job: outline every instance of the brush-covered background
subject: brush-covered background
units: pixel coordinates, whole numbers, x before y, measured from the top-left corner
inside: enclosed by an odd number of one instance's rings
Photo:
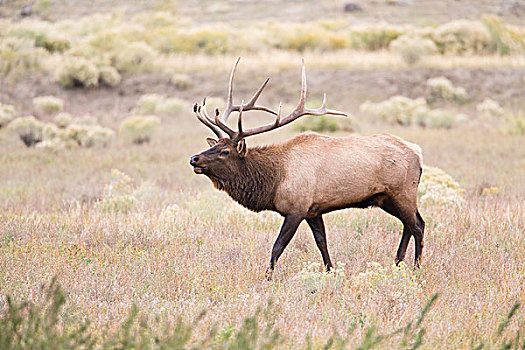
[[[141,348],[181,347],[216,348],[454,348],[524,346],[525,310],[512,307],[525,300],[525,2],[518,0],[461,0],[291,1],[105,1],[4,0],[0,2],[0,328],[2,348],[66,347]],[[378,209],[340,211],[325,216],[329,248],[337,272],[323,274],[320,255],[307,225],[302,225],[279,262],[272,283],[263,277],[282,219],[276,213],[250,213],[213,188],[207,177],[194,175],[188,157],[207,148],[205,138],[213,135],[193,116],[191,106],[207,95],[210,107],[223,107],[229,72],[237,56],[242,56],[235,83],[234,101],[247,100],[267,76],[272,78],[260,101],[275,109],[281,101],[285,112],[292,109],[299,96],[301,59],[305,58],[309,85],[308,106],[317,107],[326,91],[329,107],[349,112],[350,117],[306,117],[282,129],[246,140],[249,146],[279,142],[307,129],[335,136],[391,132],[423,147],[425,168],[419,194],[421,214],[427,222],[422,267],[417,271],[412,270],[413,242],[407,253],[407,265],[392,267],[402,228],[401,222]],[[244,118],[250,127],[270,121],[268,115],[254,113]]]

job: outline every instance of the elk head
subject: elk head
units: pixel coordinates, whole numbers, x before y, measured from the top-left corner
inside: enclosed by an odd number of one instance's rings
[[[206,109],[206,97],[201,105],[195,104],[193,110],[198,120],[213,131],[219,140],[208,138],[209,149],[190,158],[190,163],[194,168],[195,173],[211,176],[225,173],[244,158],[247,153],[245,138],[254,135],[270,131],[290,123],[303,115],[314,115],[318,116],[327,114],[347,116],[342,112],[326,108],[326,93],[324,96],[322,106],[316,109],[310,109],[305,107],[307,88],[305,65],[303,59],[302,66],[302,83],[300,99],[295,109],[287,115],[282,118],[280,103],[277,112],[267,107],[258,105],[257,101],[269,81],[268,77],[247,103],[242,102],[237,105],[233,103],[233,84],[235,72],[240,59],[239,57],[234,65],[230,75],[228,90],[227,103],[222,115],[216,108],[214,118],[210,117]],[[275,116],[275,122],[249,129],[244,129],[242,123],[243,112],[256,110],[266,112]],[[226,123],[232,112],[238,112],[237,125],[237,131],[230,128]]]

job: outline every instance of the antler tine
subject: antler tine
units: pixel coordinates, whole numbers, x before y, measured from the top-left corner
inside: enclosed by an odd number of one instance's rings
[[[219,117],[220,113],[218,107],[216,110],[214,121],[215,119],[215,125],[217,126],[223,131],[232,139],[237,135],[237,133],[229,127],[224,123],[223,123]],[[227,114],[228,116],[231,112]]]
[[[242,100],[241,103],[239,110],[238,121],[238,130],[236,138],[241,137],[243,133],[242,122],[242,115],[244,104],[244,100]]]
[[[241,58],[239,56],[235,63],[230,74],[228,90],[227,101],[227,105],[223,113],[222,120],[222,122],[226,122],[227,119],[233,110],[232,108],[233,106],[233,83],[236,69]]]
[[[262,92],[268,83],[270,79],[271,78],[267,78],[253,96],[243,108],[245,110],[243,111],[254,110],[264,111],[274,115],[278,114],[273,110],[267,107],[256,105],[256,103]],[[232,111],[239,111],[240,106],[236,105],[232,105]]]
[[[202,107],[202,114],[211,124],[215,124],[214,121],[209,115],[207,111],[206,105],[206,101],[207,97],[206,96],[203,100]]]
[[[305,63],[304,59],[302,59],[302,72],[301,77],[302,75],[301,90],[300,100],[298,106],[299,107],[304,108],[306,102],[307,86],[306,74]]]
[[[280,121],[282,106],[282,102],[280,102],[279,105],[278,113],[275,121],[275,126],[277,127],[279,125]]]
[[[193,108],[193,110],[198,120],[213,131],[219,139],[222,138],[226,137],[227,135],[215,125],[212,123],[201,114],[201,106],[198,106],[196,102]]]
[[[326,93],[324,93],[323,101],[321,106],[319,108],[315,109],[305,109],[305,112],[307,112],[307,114],[314,115],[321,115],[325,114],[338,115],[347,116],[347,114],[346,113],[335,110],[327,109],[326,106],[327,97],[326,99]]]
[[[269,76],[263,83],[250,100],[246,105],[246,107],[254,107],[257,100],[268,83],[270,79]]]
[[[227,102],[226,107],[221,118],[221,122],[225,124],[231,113],[235,111],[239,112],[240,106],[233,103],[233,85],[235,74],[240,58],[240,56],[235,63],[232,69],[230,76],[228,89]],[[267,107],[255,105],[262,92],[269,82],[270,78],[267,78],[258,89],[253,96],[243,108],[244,111],[253,110],[265,111],[274,115],[278,115],[275,111]]]

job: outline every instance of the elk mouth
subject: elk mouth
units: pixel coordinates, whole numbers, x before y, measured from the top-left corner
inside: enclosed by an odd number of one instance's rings
[[[195,166],[193,167],[194,173],[199,174],[203,174],[205,172],[206,168],[198,166]]]

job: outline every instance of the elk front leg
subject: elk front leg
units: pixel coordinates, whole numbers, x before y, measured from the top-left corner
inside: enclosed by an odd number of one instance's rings
[[[321,215],[314,218],[306,219],[306,220],[312,231],[314,236],[315,241],[322,255],[324,265],[327,271],[330,271],[331,268],[333,268],[329,255],[327,247],[326,235],[324,223]]]
[[[272,278],[274,268],[277,261],[286,247],[289,243],[296,232],[299,225],[303,219],[303,217],[292,215],[287,215],[282,226],[279,234],[273,246],[271,258],[269,267],[266,272],[266,276],[267,280],[271,280]]]

